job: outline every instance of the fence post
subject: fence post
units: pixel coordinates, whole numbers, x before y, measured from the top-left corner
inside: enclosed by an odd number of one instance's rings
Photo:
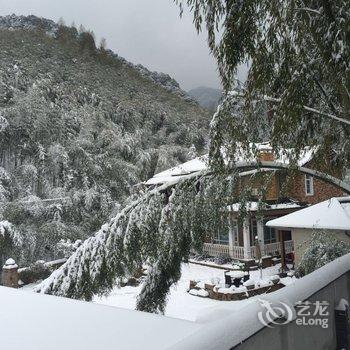
[[[14,259],[10,258],[5,263],[5,264],[2,269],[1,282],[2,285],[6,287],[18,288],[18,283],[19,279],[18,272],[18,266],[15,261]]]

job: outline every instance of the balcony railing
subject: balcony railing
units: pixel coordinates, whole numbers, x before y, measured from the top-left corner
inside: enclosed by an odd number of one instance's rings
[[[208,243],[204,243],[203,252],[211,256],[225,256],[230,257],[234,259],[243,259],[247,258],[249,259],[253,259],[257,257],[256,250],[256,246],[251,246],[248,252],[247,252],[249,256],[245,257],[244,252],[244,247],[240,246],[234,246],[230,249],[229,245],[216,244]],[[276,252],[281,253],[281,242],[274,242],[276,243],[265,244],[262,250],[262,255],[274,255]],[[285,253],[291,253],[294,249],[294,244],[293,239],[289,241],[285,241]]]
[[[229,245],[216,244],[208,243],[204,243],[203,250],[203,252],[211,256],[225,256],[229,257],[230,256],[229,251]]]

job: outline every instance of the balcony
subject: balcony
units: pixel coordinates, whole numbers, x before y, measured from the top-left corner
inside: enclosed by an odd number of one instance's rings
[[[230,247],[229,245],[206,243],[204,243],[203,248],[203,252],[211,256],[225,256],[240,260],[247,259],[253,259],[257,257],[256,250],[256,246],[251,246],[248,252],[247,252],[249,256],[245,257],[244,250],[244,246],[236,246]],[[276,243],[265,244],[262,250],[262,255],[275,255],[276,252],[281,253],[281,242],[274,242]],[[285,241],[285,253],[287,254],[293,252],[294,248],[294,244],[293,240],[288,240],[290,241]]]

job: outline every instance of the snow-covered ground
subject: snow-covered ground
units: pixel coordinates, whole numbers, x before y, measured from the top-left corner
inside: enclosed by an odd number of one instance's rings
[[[210,308],[221,306],[226,303],[237,304],[237,309],[244,306],[248,300],[238,301],[217,301],[212,299],[199,297],[190,295],[187,291],[190,280],[200,280],[204,281],[219,277],[221,281],[224,281],[224,270],[215,268],[191,264],[183,264],[182,269],[182,276],[177,285],[172,287],[165,313],[166,316],[194,321],[204,312]],[[130,309],[135,309],[137,296],[141,290],[141,286],[135,287],[128,286],[121,288],[115,288],[108,297],[96,297],[93,302],[97,303],[112,306]],[[276,275],[280,266],[278,265],[263,270],[263,279],[269,276]],[[257,281],[260,279],[260,271],[252,271],[250,274],[251,278]]]
[[[182,276],[178,283],[172,287],[169,295],[165,313],[166,316],[176,318],[192,321],[200,320],[213,309],[227,305],[229,305],[231,310],[238,310],[254,298],[240,301],[219,301],[207,298],[203,298],[191,295],[187,292],[190,280],[205,281],[209,281],[212,279],[219,279],[222,284],[224,281],[224,270],[212,267],[197,265],[192,263],[186,264],[182,264]],[[93,303],[134,310],[136,306],[136,300],[142,286],[134,287],[128,286],[120,288],[115,287],[108,297],[94,297]],[[269,268],[263,269],[263,275],[262,279],[265,280],[270,276],[277,275],[281,264]],[[260,281],[260,271],[250,271],[250,278],[256,281]],[[19,289],[25,291],[32,291],[36,284],[32,284]],[[289,284],[293,279],[289,277],[283,279],[285,284]]]

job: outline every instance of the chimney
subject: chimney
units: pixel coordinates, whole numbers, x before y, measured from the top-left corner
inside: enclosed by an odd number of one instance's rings
[[[259,160],[262,161],[275,161],[273,151],[270,145],[268,144],[262,144],[259,148]]]

